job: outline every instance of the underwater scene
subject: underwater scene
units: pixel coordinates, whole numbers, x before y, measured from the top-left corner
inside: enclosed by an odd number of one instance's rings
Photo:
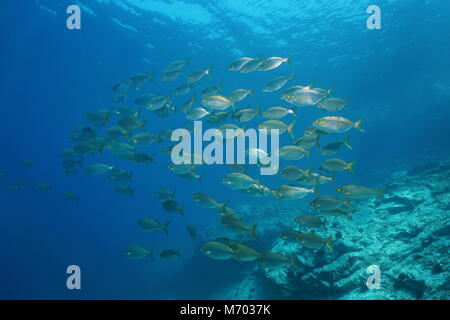
[[[448,300],[450,296],[450,40],[450,1],[436,0],[33,0],[25,1],[1,1],[1,77],[0,198],[0,299],[292,300]]]

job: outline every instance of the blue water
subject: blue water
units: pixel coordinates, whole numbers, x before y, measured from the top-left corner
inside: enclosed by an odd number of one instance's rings
[[[392,172],[428,158],[442,158],[448,155],[450,84],[449,2],[434,0],[375,1],[382,8],[382,29],[370,31],[366,27],[366,9],[374,1],[310,0],[208,1],[207,6],[198,1],[134,1],[128,0],[94,1],[39,0],[35,1],[2,1],[0,5],[1,19],[1,92],[0,125],[2,129],[0,170],[8,170],[2,189],[13,179],[26,178],[54,185],[52,191],[36,192],[29,184],[11,192],[0,191],[0,298],[61,299],[154,299],[209,298],[218,290],[239,279],[250,266],[230,261],[219,263],[204,256],[199,251],[200,241],[194,244],[185,229],[186,223],[194,224],[200,233],[210,225],[219,223],[219,215],[195,205],[191,198],[192,192],[204,192],[235,207],[247,203],[257,204],[271,199],[250,197],[229,189],[219,181],[229,171],[225,166],[203,167],[198,170],[203,176],[203,182],[180,179],[167,170],[168,158],[160,152],[163,146],[153,145],[145,150],[156,155],[154,165],[141,165],[116,159],[110,154],[86,158],[86,164],[101,161],[132,171],[135,178],[130,185],[137,191],[133,199],[112,193],[113,183],[105,176],[91,176],[81,171],[73,176],[65,176],[61,166],[61,151],[75,144],[69,138],[70,128],[78,124],[87,124],[83,114],[97,109],[115,107],[111,86],[137,73],[155,71],[155,80],[140,91],[165,95],[181,84],[186,74],[169,84],[158,81],[164,66],[173,60],[191,58],[186,72],[213,65],[212,78],[204,77],[197,92],[223,80],[226,92],[239,88],[259,88],[277,76],[296,72],[296,84],[305,85],[312,82],[320,88],[335,87],[334,94],[350,100],[349,108],[339,114],[354,120],[364,117],[365,133],[350,131],[353,150],[342,150],[339,157],[356,160],[356,175],[343,174],[337,183],[358,183],[374,187],[383,184]],[[294,55],[293,63],[265,73],[242,74],[228,71],[226,66],[241,56],[264,57]],[[185,218],[166,213],[152,194],[161,187],[176,188],[176,199],[185,209]],[[164,119],[147,112],[148,132],[177,128],[189,124],[179,111],[173,116]],[[144,232],[135,222],[143,216],[152,216],[163,222],[172,221],[169,234]],[[155,249],[157,260],[132,260],[124,254],[124,248],[135,243]],[[82,12],[82,29],[69,31],[66,27],[66,7],[71,4],[80,4]],[[71,264],[80,265],[82,272],[82,290],[66,289],[66,267]],[[296,131],[301,133],[314,120],[325,115],[321,110],[307,108],[300,110]],[[280,105],[279,91],[272,94],[258,94],[248,97],[241,105]],[[159,251],[166,248],[180,250],[181,258],[175,261],[160,260]],[[315,167],[326,158],[316,152],[301,165]],[[284,181],[278,177],[262,177],[260,181],[274,188]],[[64,200],[63,193],[69,191],[80,194],[80,202]],[[18,160],[33,159],[37,164],[25,168],[18,166]],[[173,100],[179,105],[191,96],[187,95]],[[137,94],[132,93],[126,104],[132,106]],[[287,134],[281,144],[288,144]]]

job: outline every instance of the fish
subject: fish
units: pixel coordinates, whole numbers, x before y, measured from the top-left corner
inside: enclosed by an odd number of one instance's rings
[[[243,173],[238,172],[234,172],[227,175],[221,179],[221,182],[229,187],[234,190],[241,190],[250,188],[251,186],[255,184],[259,184],[259,181],[254,179],[247,175]]]
[[[324,155],[333,155],[337,153],[341,148],[342,146],[346,146],[347,148],[351,150],[352,148],[350,144],[349,145],[350,136],[345,139],[341,141],[338,141],[332,142],[324,146],[319,149],[319,152]]]
[[[306,176],[310,176],[312,170],[308,169],[304,170],[299,168],[300,167],[292,166],[286,166],[280,173],[280,175],[284,178],[288,180],[295,181],[299,180],[302,177]]]
[[[295,140],[293,144],[297,146],[301,147],[304,149],[310,149],[314,147],[314,146],[318,146],[319,141],[319,137],[317,136],[303,136],[296,140]]]
[[[105,131],[105,136],[109,139],[114,140],[118,140],[126,138],[129,134],[130,132],[126,130],[120,126],[118,125],[114,125],[116,126],[111,127],[106,130]]]
[[[214,209],[219,209],[224,207],[227,203],[228,202],[220,203],[218,202],[207,194],[198,192],[200,193],[196,193],[192,194],[192,199],[193,197],[194,202],[205,208]]]
[[[207,88],[202,91],[201,94],[201,98],[204,98],[212,95],[216,95],[218,93],[223,90],[223,81],[221,81],[222,82],[218,85],[215,85]]]
[[[297,239],[301,234],[301,232],[291,229],[287,229],[280,232],[279,237],[287,241],[293,242],[297,241]]]
[[[62,153],[61,154],[62,159],[65,160],[73,160],[79,158],[79,156],[75,151],[73,147],[68,148],[64,149]]]
[[[255,261],[259,259],[261,255],[261,253],[259,253],[255,250],[252,248],[242,244],[234,243],[229,245],[229,246],[233,251],[235,255],[235,257],[239,262],[246,261],[246,262]]]
[[[165,107],[168,102],[169,102],[170,98],[169,96],[157,96],[148,104],[146,105],[146,109],[150,111],[157,111]],[[144,127],[142,127],[142,130],[144,130]]]
[[[265,60],[257,58],[259,59],[253,59],[244,64],[239,70],[240,73],[249,73],[258,70],[258,69],[263,63],[264,61]]]
[[[233,250],[228,246],[220,242],[212,241],[204,244],[200,249],[202,253],[209,257],[213,259],[220,260],[228,260],[235,256],[235,254]]]
[[[86,120],[93,124],[94,125],[100,127],[106,125],[109,121],[112,111],[107,109],[102,109],[95,111],[86,113],[85,116]]]
[[[179,214],[184,215],[184,210],[176,201],[171,199],[167,199],[162,203],[162,207],[168,212],[173,213],[181,213]]]
[[[202,105],[210,109],[211,110],[217,110],[222,111],[228,109],[229,107],[234,105],[234,103],[227,98],[223,96],[219,95],[211,95],[213,96],[208,96],[202,99],[201,101]]]
[[[347,220],[350,220],[350,210],[343,210],[342,208],[338,208],[336,209],[330,210],[318,211],[317,214],[318,216],[331,217],[341,217],[345,216]]]
[[[53,187],[53,186],[49,184],[45,183],[39,183],[34,185],[34,189],[37,191],[48,191],[54,188]]]
[[[144,164],[154,163],[154,157],[145,153],[136,152],[128,156],[128,159],[133,161],[137,163]]]
[[[297,200],[303,198],[309,194],[316,193],[317,193],[316,189],[315,188],[309,189],[292,185],[282,185],[276,189],[273,193],[275,197],[279,200]]]
[[[171,82],[178,78],[182,73],[182,71],[180,70],[172,70],[174,71],[165,72],[162,74],[161,79],[162,82]]]
[[[321,238],[321,237],[314,234],[309,233],[305,233],[298,236],[297,241],[301,243],[305,247],[318,250],[326,246],[327,249],[331,252],[333,252],[332,239],[333,241],[331,234],[327,239]]]
[[[153,143],[154,139],[154,135],[147,132],[142,132],[144,133],[140,133],[133,136],[129,139],[131,143],[135,146],[140,147],[146,147]]]
[[[195,241],[197,237],[197,231],[194,225],[190,224],[187,224],[186,227],[186,229],[191,238]]]
[[[114,155],[123,158],[127,158],[127,159],[133,155],[135,151],[135,147],[127,143],[123,142],[112,142],[106,146],[106,149]]]
[[[127,95],[125,94],[118,94],[116,95],[112,98],[113,102],[117,103],[121,102],[125,102],[127,99]]]
[[[266,267],[283,267],[289,265],[291,266],[298,271],[300,270],[300,269],[297,263],[297,259],[294,255],[290,258],[282,254],[274,252],[263,252],[259,258],[258,261],[263,265]]]
[[[140,129],[145,130],[145,127],[147,123],[147,120],[140,121],[134,118],[130,117],[123,117],[125,118],[121,118],[118,122],[118,125],[122,127],[124,129],[129,132],[134,130],[136,129]]]
[[[79,201],[80,198],[79,195],[76,194],[72,192],[65,192],[64,194],[64,198],[68,200],[75,201]]]
[[[164,68],[163,72],[166,73],[172,72],[175,71],[179,71],[185,68],[189,63],[189,59],[185,59],[187,60],[176,60],[171,62]]]
[[[302,159],[305,155],[309,158],[310,151],[303,148],[299,146],[293,145],[287,145],[289,146],[284,146],[277,150],[277,153],[280,158],[284,160],[298,160]]]
[[[83,167],[82,166],[82,163],[83,159],[79,159],[81,160],[67,160],[62,163],[62,165],[63,169],[67,171],[68,170],[72,170]]]
[[[262,116],[267,119],[271,120],[275,120],[280,119],[289,114],[291,114],[295,116],[296,117],[295,111],[293,109],[289,109],[284,107],[272,107],[263,112]]]
[[[160,252],[160,257],[165,259],[172,260],[177,258],[181,256],[182,255],[178,252],[180,251],[170,249],[166,249]]]
[[[272,70],[279,67],[280,66],[284,63],[286,62],[290,64],[291,64],[292,58],[292,57],[283,58],[281,57],[271,57],[263,60],[262,64],[259,66],[257,70],[260,71],[267,71]]]
[[[105,173],[109,171],[114,169],[114,166],[112,166],[102,163],[94,163],[84,168],[84,171],[92,175],[100,175]]]
[[[187,113],[190,109],[191,110],[193,105],[196,101],[196,99],[195,94],[194,94],[191,99],[190,99],[186,101],[181,105],[180,109],[183,113]]]
[[[316,186],[324,184],[327,182],[333,182],[335,178],[331,177],[327,177],[314,172],[309,174],[311,175],[307,176],[303,176],[301,177],[296,181],[304,185],[318,187]]]
[[[243,108],[245,109],[240,109],[235,111],[232,115],[232,118],[242,123],[244,122],[248,122],[252,120],[259,115],[259,108],[255,109],[249,108]]]
[[[165,200],[173,198],[175,195],[176,191],[168,188],[161,188],[154,193],[154,194],[157,199],[161,200]]]
[[[248,235],[254,239],[257,239],[255,232],[257,225],[258,224],[255,224],[249,227],[241,220],[238,218],[234,216],[228,215],[224,215],[226,216],[222,216],[220,221],[223,225],[231,230],[240,234],[243,233],[248,233]]]
[[[135,190],[125,185],[121,184],[116,184],[118,185],[113,186],[113,191],[119,194],[124,195],[130,196],[133,197],[135,192]]]
[[[257,197],[266,197],[272,195],[273,195],[273,191],[271,190],[266,186],[259,184],[254,184],[249,187],[250,188],[239,190],[249,195]]]
[[[186,119],[193,121],[195,121],[201,119],[206,116],[210,114],[206,109],[199,107],[195,108],[193,108],[186,112]]]
[[[144,94],[135,99],[134,102],[135,104],[141,106],[145,106],[149,104],[155,99],[156,95],[154,94],[147,93],[145,94]]]
[[[227,120],[228,116],[229,116],[229,112],[223,111],[225,112],[216,112],[214,111],[210,113],[208,119],[205,121],[209,122],[207,123],[218,124]]]
[[[272,133],[271,129],[272,130],[278,130],[278,134],[280,135],[287,131],[294,140],[295,138],[293,133],[293,129],[296,121],[294,120],[291,124],[287,125],[284,123],[278,120],[268,120],[260,124],[256,127],[260,130],[264,129],[269,131],[269,133]]]
[[[19,160],[19,165],[23,167],[28,167],[36,164],[36,161],[34,160],[29,159]]]
[[[85,142],[87,143],[82,143],[74,147],[74,151],[78,154],[79,157],[84,157],[88,155],[92,155],[96,153],[97,152],[102,153],[102,148],[91,142]]]
[[[354,166],[355,161],[351,161],[347,162],[341,159],[335,158],[331,158],[321,163],[320,170],[322,170],[331,173],[337,173],[345,170],[346,171],[350,171],[348,172],[354,173],[353,164]]]
[[[227,98],[231,103],[233,105],[240,101],[241,101],[247,97],[249,95],[254,95],[254,91],[251,89],[236,89],[230,93]]]
[[[305,214],[307,215],[302,215],[295,218],[294,221],[305,227],[309,228],[313,228],[317,229],[318,228],[322,228],[322,227],[327,231],[326,225],[327,217],[323,220],[313,215]]]
[[[153,232],[160,231],[164,231],[168,236],[168,228],[171,223],[170,221],[169,221],[164,224],[162,224],[157,220],[153,218],[147,217],[143,217],[138,220],[138,224],[145,230]]]
[[[334,197],[324,196],[320,196],[310,202],[309,207],[319,212],[335,210],[343,206],[353,209],[353,206],[346,200],[344,201],[338,198]]]
[[[177,176],[185,179],[198,180],[200,183],[202,178],[201,174],[196,173],[194,170],[188,172],[183,174],[180,174]]]
[[[221,216],[227,216],[225,215],[233,216],[237,217],[237,214],[235,210],[225,205],[218,208],[217,208]]]
[[[152,260],[154,260],[153,252],[154,254],[154,248],[148,250],[143,247],[139,245],[132,245],[126,248],[125,247],[125,251],[126,255],[134,259],[141,259],[145,257],[149,257]]]
[[[346,108],[348,104],[346,100],[338,98],[328,98],[319,102],[316,106],[318,108],[328,112],[335,112],[340,111]]]
[[[256,59],[254,59],[249,57],[243,57],[238,59],[233,62],[228,66],[228,70],[233,71],[240,71],[243,66],[249,62]]]
[[[196,70],[190,73],[186,80],[188,84],[198,83],[205,75],[209,75],[207,76],[211,77],[211,72],[212,66],[211,66],[207,69],[202,69]]]
[[[334,116],[329,117],[325,117],[318,119],[313,122],[313,126],[325,132],[330,133],[342,133],[346,132],[351,129],[354,128],[362,132],[365,130],[361,128],[361,125],[363,118],[355,122],[353,122],[347,118]]]
[[[336,189],[336,191],[342,194],[345,198],[349,200],[360,199],[365,199],[370,198],[376,196],[380,198],[383,198],[383,193],[382,189],[380,189],[374,190],[368,187],[359,185],[345,185]]]
[[[192,84],[183,84],[175,89],[172,94],[176,96],[182,96],[190,92],[192,87]]]
[[[291,75],[285,76],[280,76],[272,80],[262,87],[262,92],[266,92],[270,93],[278,90],[282,88],[288,82],[294,80],[294,73],[289,74]]]
[[[318,88],[312,88],[311,85],[304,87],[299,86],[294,88],[290,88],[285,92],[281,95],[281,99],[298,107],[310,106],[314,106],[321,101],[326,98],[331,94],[331,90],[326,90]]]
[[[196,169],[194,164],[184,164],[182,163],[177,165],[172,163],[168,165],[168,169],[173,173],[177,175],[181,175],[186,174]]]

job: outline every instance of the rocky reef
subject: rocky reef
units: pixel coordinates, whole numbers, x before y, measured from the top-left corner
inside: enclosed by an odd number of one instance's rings
[[[255,263],[253,268],[243,276],[242,280],[229,286],[214,296],[215,299],[428,299],[450,299],[449,251],[450,245],[450,161],[443,161],[418,165],[409,170],[397,171],[389,178],[384,186],[384,198],[375,198],[355,203],[356,209],[349,221],[344,218],[328,218],[328,231],[318,229],[316,233],[324,237],[333,234],[334,251],[308,249],[297,243],[286,242],[278,237],[278,233],[285,228],[293,228],[293,218],[303,213],[305,205],[291,202],[269,202],[263,206],[241,206],[238,210],[244,217],[259,222],[258,230],[262,243],[258,249],[296,256],[300,271],[289,266],[280,268],[267,268]],[[380,289],[368,289],[366,282],[370,274],[366,269],[372,265],[379,266],[381,273]],[[223,237],[223,232],[216,227],[206,231],[209,237],[219,234]],[[298,228],[298,230],[306,233],[307,229]]]

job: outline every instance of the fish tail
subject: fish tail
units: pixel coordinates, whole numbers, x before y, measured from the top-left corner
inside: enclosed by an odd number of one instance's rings
[[[309,160],[310,157],[310,149],[307,149],[306,151],[306,155]]]
[[[257,223],[253,225],[249,228],[249,234],[254,240],[258,240],[257,239],[255,232],[256,228],[258,224]]]
[[[327,95],[331,95],[334,90],[334,87],[331,87],[331,88],[327,90]]]
[[[219,212],[223,213],[225,209],[226,206],[228,205],[229,201],[226,201],[220,204],[219,205]]]
[[[153,247],[152,249],[148,251],[148,254],[147,254],[150,259],[153,260],[154,260],[154,255],[153,257],[154,249]]]
[[[317,186],[314,186],[312,189],[313,193],[315,194],[319,194],[321,193],[317,190]]]
[[[300,271],[301,270],[299,266],[298,267],[297,258],[295,255],[293,255],[290,260],[290,264],[296,271]]]
[[[291,56],[293,55],[289,56],[286,58],[286,62],[290,64],[292,64],[292,60],[293,56]]]
[[[351,220],[350,215],[350,210],[346,210],[348,211],[345,211],[345,215],[347,220]]]
[[[326,216],[323,222],[323,226],[325,230],[326,233],[327,231],[327,225],[326,227],[327,222],[327,218]]]
[[[135,191],[135,189],[131,189],[130,192],[130,196],[133,197],[134,197]]]
[[[333,252],[332,239],[333,241],[332,235],[331,235],[327,238],[326,243],[326,245],[327,249],[331,252]]]
[[[350,136],[349,136],[342,142],[348,149],[352,150],[352,148],[349,142],[350,140]]]
[[[297,107],[293,107],[290,109],[290,113],[296,118],[297,118],[297,112],[298,108]]]
[[[366,131],[362,128],[361,127],[362,122],[364,118],[364,117],[355,122],[354,127],[358,130],[362,132],[364,132]]]
[[[377,196],[378,197],[382,199],[384,198],[383,189],[384,188],[380,188],[376,190],[375,191],[375,192]]]
[[[273,196],[278,200],[282,199],[281,198],[281,197],[277,191],[271,190],[273,191],[271,191]]]
[[[77,165],[81,168],[82,167],[82,163],[84,159],[83,156],[81,159],[77,161]]]
[[[350,203],[350,200],[347,200],[343,201],[343,204],[348,207],[349,211],[353,211],[355,210],[354,206]]]
[[[295,80],[295,74],[293,71],[290,75],[289,80]]]
[[[294,134],[293,135],[293,130],[296,120],[295,120],[288,126],[287,130],[290,135],[291,135],[292,139],[296,140],[295,139]]]
[[[163,224],[162,228],[163,226],[163,230],[166,234],[166,235],[170,234],[168,232],[168,228],[171,223],[170,221],[168,222],[167,222],[164,224]]]
[[[145,126],[147,125],[148,121],[149,120],[143,120],[140,126],[140,127],[144,132],[145,130]]]
[[[348,163],[346,167],[346,170],[352,173],[354,173],[353,164],[354,166],[355,161],[353,160],[349,162]]]
[[[311,174],[311,168],[309,168],[305,170],[304,175],[309,177]]]
[[[214,65],[212,65],[206,70],[206,74],[211,78],[213,78],[213,75],[211,73],[212,68],[213,70]]]

